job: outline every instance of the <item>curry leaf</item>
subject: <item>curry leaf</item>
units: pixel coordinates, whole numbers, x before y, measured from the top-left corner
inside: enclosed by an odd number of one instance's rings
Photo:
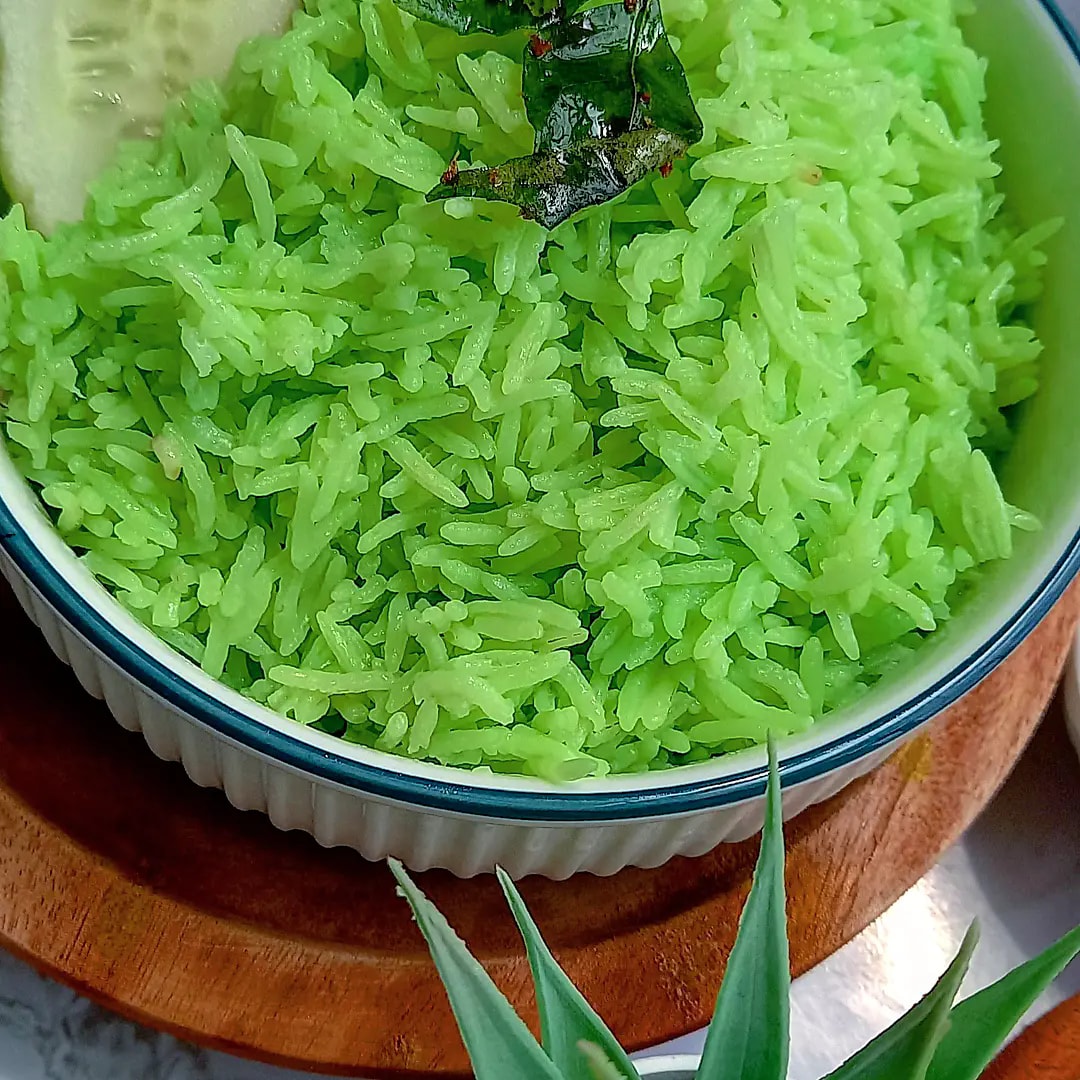
[[[770,737],[766,816],[760,852],[749,897],[741,917],[737,935],[725,972],[697,1080],[786,1080],[789,1054],[790,974],[785,907],[783,827],[781,793],[775,745]]]
[[[399,6],[421,20],[449,28],[463,34],[483,32],[500,35],[527,28],[541,27],[555,22],[580,8],[587,0],[517,0],[398,0]]]
[[[933,1057],[948,1028],[952,1005],[968,967],[978,936],[977,926],[973,924],[964,939],[956,958],[932,990],[904,1016],[829,1076],[825,1080],[925,1080]]]
[[[434,906],[415,885],[399,862],[390,859],[389,865],[400,886],[399,891],[409,903],[427,943],[445,988],[473,1067],[476,1080],[506,1080],[510,1076],[522,1080],[562,1080],[560,1073],[484,970]]]
[[[429,202],[453,198],[484,198],[516,204],[524,214],[551,229],[582,209],[609,201],[628,190],[652,171],[665,170],[701,138],[703,129],[681,65],[666,34],[659,0],[626,0],[575,13],[584,0],[506,0],[399,0],[402,6],[416,16],[466,33],[480,29],[500,33],[529,26],[537,27],[525,48],[522,91],[528,117],[536,132],[533,155],[509,160],[493,169],[459,170],[455,158],[438,186],[428,193]]]
[[[397,0],[400,7],[419,19],[454,30],[461,34],[480,32],[501,34],[534,26],[547,14],[542,10],[534,10],[535,5],[518,0]]]
[[[440,184],[427,195],[429,202],[459,197],[480,198],[508,202],[520,207],[523,215],[551,229],[584,208],[601,204],[621,194],[651,172],[660,169],[685,152],[686,143],[672,133],[648,128],[608,139],[583,140],[567,149],[513,159],[494,169],[448,170]]]
[[[524,54],[523,91],[527,114],[536,131],[536,152],[566,150],[582,139],[602,139],[653,126],[679,138],[687,147],[699,141],[703,130],[682,67],[668,39],[659,0],[630,0],[593,9],[558,21],[532,39]]]
[[[509,876],[499,869],[499,880],[525,943],[534,981],[544,1049],[567,1080],[587,1080],[605,1072],[622,1080],[638,1080],[638,1073],[612,1034],[560,967],[544,941],[523,900]]]
[[[1027,1010],[1037,998],[1080,952],[1080,928],[1076,928],[1041,954],[1014,970],[992,985],[966,999],[951,1011],[949,1029],[934,1055],[927,1076],[929,1080],[977,1080]]]

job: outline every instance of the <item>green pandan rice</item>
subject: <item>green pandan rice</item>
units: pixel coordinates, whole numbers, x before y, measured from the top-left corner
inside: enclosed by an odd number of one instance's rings
[[[1004,220],[981,110],[984,64],[963,44],[949,0],[669,0],[666,15],[707,130],[687,162],[549,234],[504,204],[423,201],[451,157],[488,167],[532,149],[520,93],[521,37],[465,37],[412,20],[388,0],[308,0],[289,34],[247,46],[224,93],[204,86],[173,110],[160,141],[130,145],[93,191],[86,221],[43,241],[14,209],[0,227],[0,371],[9,448],[85,565],[164,640],[255,701],[356,743],[444,763],[560,779],[677,766],[809,726],[903,662],[947,616],[981,564],[1010,556],[1014,530],[1035,524],[1004,501],[990,464],[1010,442],[1003,410],[1036,390],[1038,345],[1019,313],[1037,293],[1042,232],[1018,236]]]

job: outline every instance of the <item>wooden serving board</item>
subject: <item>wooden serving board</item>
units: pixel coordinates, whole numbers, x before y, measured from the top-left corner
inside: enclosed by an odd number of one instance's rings
[[[1063,1004],[1025,1032],[1005,1050],[984,1075],[983,1080],[1080,1080],[1080,995]]]
[[[261,814],[235,812],[220,793],[195,788],[177,767],[154,759],[139,737],[123,732],[57,662],[3,589],[0,598],[5,644],[0,663],[0,941],[43,970],[130,1017],[207,1045],[296,1067],[370,1077],[453,1077],[466,1075],[466,1061],[449,1009],[419,933],[384,869],[347,850],[323,850],[305,835],[278,833]],[[975,816],[1008,774],[1052,696],[1080,608],[1075,588],[1007,664],[877,772],[788,825],[788,881],[793,968],[802,973],[849,940],[918,880]],[[651,871],[628,870],[609,880],[582,875],[564,883],[526,880],[522,890],[558,958],[626,1045],[637,1049],[700,1027],[708,1020],[748,886],[758,843],[751,841]],[[432,872],[421,883],[475,950],[517,1007],[535,1015],[523,951],[497,888],[490,879],[464,881]]]

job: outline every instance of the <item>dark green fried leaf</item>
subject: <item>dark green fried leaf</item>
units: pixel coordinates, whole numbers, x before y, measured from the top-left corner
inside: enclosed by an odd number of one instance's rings
[[[499,869],[499,880],[525,943],[534,981],[544,1049],[566,1080],[591,1080],[596,1077],[614,1077],[618,1080],[638,1080],[638,1073],[610,1031],[560,967],[544,941],[523,900],[509,876]]]
[[[533,155],[508,161],[493,169],[459,171],[455,160],[439,185],[427,195],[430,201],[459,197],[491,199],[516,204],[524,214],[551,229],[582,209],[609,201],[635,185],[652,171],[665,169],[700,139],[703,130],[682,67],[667,37],[659,0],[628,0],[572,14],[582,1],[555,6],[548,0],[398,0],[413,15],[466,33],[482,29],[499,33],[536,25],[524,52],[523,94],[527,113],[536,133]]]
[[[661,168],[686,151],[686,144],[679,137],[657,129],[646,129],[607,139],[584,140],[565,150],[538,154],[511,160],[495,169],[463,170],[454,176],[449,170],[444,182],[427,194],[430,201],[461,197],[492,199],[518,205],[524,215],[551,229],[582,209],[609,201],[627,190],[649,173]]]
[[[687,148],[701,139],[702,129],[682,67],[668,39],[659,0],[637,0],[633,6],[618,3],[603,6],[557,21],[531,40],[524,54],[523,92],[528,116],[536,131],[536,152],[565,150],[586,139],[602,139],[653,126],[680,138]]]
[[[968,967],[978,936],[977,928],[974,924],[967,933],[956,958],[932,990],[909,1012],[829,1076],[825,1080],[925,1080],[931,1061],[948,1028],[952,1005]]]
[[[546,6],[543,2],[527,3],[522,0],[441,0],[397,0],[400,7],[421,20],[443,26],[464,34],[479,32],[502,34],[535,26],[555,5]]]
[[[1041,954],[1008,974],[997,982],[968,998],[951,1010],[949,1029],[935,1053],[927,1074],[928,1080],[977,1080],[1033,1002],[1080,952],[1080,926]]]
[[[749,897],[741,917],[737,936],[723,980],[698,1073],[698,1080],[786,1080],[789,1054],[790,975],[785,906],[783,824],[780,785],[775,745],[770,737],[767,808],[761,848]]]

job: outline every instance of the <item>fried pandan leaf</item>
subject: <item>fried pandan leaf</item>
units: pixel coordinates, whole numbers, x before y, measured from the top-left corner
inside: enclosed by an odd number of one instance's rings
[[[534,219],[548,228],[553,228],[584,208],[606,202],[630,188],[650,172],[663,168],[686,150],[686,141],[661,129],[644,129],[609,138],[581,140],[568,148],[511,160],[496,169],[448,170],[441,183],[427,195],[429,201],[459,197],[489,199],[508,202],[520,207],[524,216]]]
[[[660,129],[682,140],[685,149],[699,140],[703,132],[682,67],[668,39],[659,0],[629,1],[600,7],[560,20],[531,38],[524,55],[523,92],[528,116],[536,131],[535,152],[567,150],[584,139],[602,139],[650,128]]]
[[[398,5],[420,20],[450,28],[461,34],[480,32],[500,34],[535,26],[558,8],[557,0],[398,0]]]

